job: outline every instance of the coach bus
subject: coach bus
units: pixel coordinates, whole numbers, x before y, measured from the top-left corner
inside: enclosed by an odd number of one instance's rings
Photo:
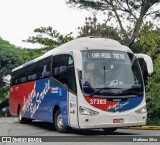
[[[145,96],[145,85],[144,81],[148,75],[152,74],[153,70],[153,64],[151,58],[144,54],[135,54],[127,47],[114,40],[105,38],[85,37],[73,40],[56,48],[47,52],[43,55],[20,66],[12,70],[10,92],[9,108],[11,113],[18,117],[20,123],[26,123],[33,120],[40,120],[53,123],[57,131],[62,132],[66,132],[68,128],[87,129],[93,129],[95,128],[102,129],[107,132],[112,132],[121,127],[145,125],[147,116]]]

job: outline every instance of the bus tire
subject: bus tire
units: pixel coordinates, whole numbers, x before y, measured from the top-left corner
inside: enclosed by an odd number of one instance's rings
[[[31,122],[33,121],[30,119],[22,117],[22,115],[21,108],[19,106],[18,113],[18,120],[20,124],[32,123]]]
[[[57,109],[57,110],[54,117],[54,122],[55,128],[58,132],[62,133],[66,133],[68,131],[68,127],[63,124],[62,116],[62,112],[61,114],[60,109]]]
[[[112,133],[118,129],[116,128],[103,128],[103,131],[108,134]]]

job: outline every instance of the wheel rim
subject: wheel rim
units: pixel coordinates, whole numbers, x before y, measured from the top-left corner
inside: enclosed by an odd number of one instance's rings
[[[57,124],[59,128],[63,128],[64,127],[62,118],[62,114],[60,112],[57,118]]]

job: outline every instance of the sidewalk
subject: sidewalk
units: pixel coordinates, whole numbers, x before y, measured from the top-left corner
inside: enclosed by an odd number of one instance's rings
[[[143,130],[160,130],[160,126],[137,126],[135,127],[123,127],[126,129],[130,129]]]

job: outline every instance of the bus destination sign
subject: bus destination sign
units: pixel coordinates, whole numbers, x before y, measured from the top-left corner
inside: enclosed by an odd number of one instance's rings
[[[126,55],[124,53],[118,52],[97,52],[93,51],[95,52],[88,52],[88,58],[91,59],[114,59],[125,60],[126,59]]]

